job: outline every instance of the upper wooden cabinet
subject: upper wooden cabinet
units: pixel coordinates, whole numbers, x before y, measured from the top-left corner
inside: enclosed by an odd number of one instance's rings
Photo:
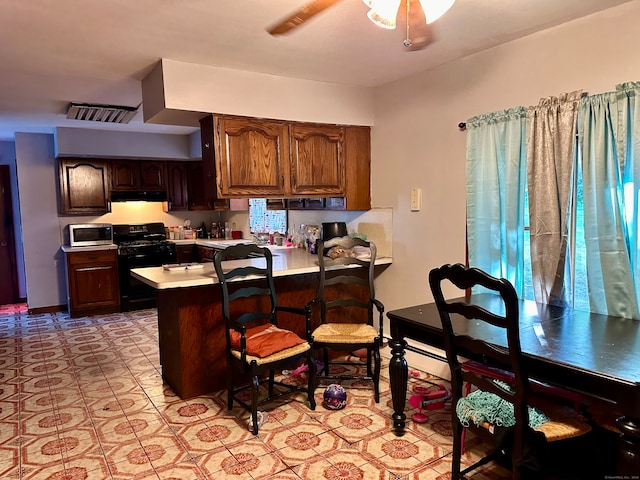
[[[304,207],[309,209],[366,210],[370,209],[370,127],[331,125],[216,115],[214,119],[216,154],[216,174],[218,178],[217,192],[220,198],[249,197],[304,199]],[[314,201],[322,198],[331,199],[331,201]]]
[[[111,187],[113,191],[164,191],[167,189],[166,162],[160,161],[118,160],[112,160],[111,180],[112,182]]]
[[[110,212],[109,193],[109,162],[104,160],[69,158],[59,158],[60,197],[60,213],[64,215],[100,215]]]
[[[299,195],[338,196],[344,194],[344,173],[343,147],[344,127],[335,125],[324,125],[293,123],[290,126],[291,152],[291,195]]]
[[[200,120],[201,132],[201,141],[202,159],[198,162],[192,162],[189,164],[187,177],[188,178],[189,206],[189,210],[225,210],[229,209],[229,201],[218,196],[217,185],[216,157],[214,136],[214,120],[213,115],[207,115]]]
[[[187,168],[187,164],[192,162],[177,161],[167,162],[166,168],[167,170],[167,185],[168,209],[171,211],[181,211],[188,210]]]
[[[238,197],[259,196],[270,197],[286,195],[290,190],[289,171],[289,134],[287,124],[280,121],[237,117],[215,116],[216,143],[217,147],[216,172],[218,176],[218,190],[221,197]]]

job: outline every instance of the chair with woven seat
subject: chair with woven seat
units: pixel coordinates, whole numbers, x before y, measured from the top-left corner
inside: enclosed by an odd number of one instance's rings
[[[309,304],[320,308],[320,324],[312,333],[314,348],[322,349],[323,367],[318,373],[318,380],[367,380],[373,382],[375,403],[379,403],[380,352],[383,336],[383,321],[384,305],[375,297],[374,278],[374,264],[377,252],[375,243],[357,238],[337,237],[318,244],[318,259],[320,270],[318,297]],[[359,374],[357,365],[330,356],[329,351],[348,353],[366,349],[366,372]],[[331,366],[345,366],[355,370],[352,374],[331,372]],[[378,327],[374,327],[374,308],[378,315]]]
[[[302,308],[279,306],[274,284],[272,254],[268,248],[261,248],[254,244],[230,246],[214,255],[214,267],[222,289],[222,315],[226,324],[227,362],[227,397],[228,409],[232,410],[234,399],[252,414],[250,425],[255,436],[259,430],[258,406],[280,396],[297,391],[306,392],[310,407],[313,411],[316,405],[314,393],[316,367],[313,361],[311,344],[293,331],[279,328],[278,323],[280,314],[287,313],[299,317],[304,324],[295,330],[305,332],[306,339],[310,338],[310,309],[306,306]],[[274,380],[276,369],[288,368],[305,358],[308,366],[308,384],[305,388]],[[238,394],[251,389],[251,403],[244,401]],[[248,374],[250,378],[249,385],[243,384],[236,386],[236,380]],[[260,399],[260,385],[267,382],[267,395]],[[274,386],[279,386],[279,392],[275,391]]]
[[[497,279],[478,269],[456,264],[433,269],[429,275],[429,282],[443,327],[446,354],[451,373],[453,446],[452,461],[452,479],[456,480],[492,460],[505,460],[512,472],[512,478],[542,478],[550,462],[544,462],[550,446],[560,440],[571,440],[585,439],[591,428],[584,417],[574,410],[551,397],[533,396],[520,345],[519,324],[519,302],[514,287],[505,279]],[[461,459],[463,448],[463,434],[465,426],[495,447],[472,465],[461,471]],[[478,286],[499,295],[501,305],[490,311],[472,302],[473,298],[465,294]],[[464,369],[462,357],[487,364],[509,374],[502,380],[482,375],[482,370]],[[462,291],[463,299],[445,300],[443,293],[443,284],[449,291],[453,285]],[[491,338],[477,337],[473,334],[485,323],[491,328]],[[476,389],[465,397],[463,387],[464,383],[473,385]],[[582,458],[580,464],[586,464]]]

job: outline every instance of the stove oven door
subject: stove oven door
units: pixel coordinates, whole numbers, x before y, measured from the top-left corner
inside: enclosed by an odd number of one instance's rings
[[[157,305],[156,298],[156,290],[135,278],[131,276],[130,271],[135,268],[163,266],[163,264],[172,263],[176,261],[175,251],[171,252],[130,254],[119,255],[118,261],[120,283],[121,305],[121,311],[129,311],[155,307]]]

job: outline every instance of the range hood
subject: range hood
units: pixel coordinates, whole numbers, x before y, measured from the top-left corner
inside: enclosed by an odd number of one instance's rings
[[[114,202],[138,201],[159,202],[163,202],[168,200],[167,193],[166,191],[111,191],[111,201]]]

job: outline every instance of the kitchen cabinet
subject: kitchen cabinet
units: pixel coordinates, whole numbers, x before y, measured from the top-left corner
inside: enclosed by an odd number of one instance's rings
[[[201,161],[195,162],[189,162],[187,167],[188,201],[189,210],[229,210],[229,200],[218,197],[216,180],[217,176],[215,161],[214,134],[214,122],[213,115],[207,115],[200,120],[201,130],[201,143],[202,157]]]
[[[198,258],[198,262],[213,262],[214,255],[216,250],[214,248],[200,245],[197,246]]]
[[[160,161],[120,160],[112,160],[111,165],[111,185],[112,191],[166,191],[167,187],[166,162]]]
[[[217,151],[216,164],[216,173],[218,177],[218,191],[221,197],[265,197],[284,196],[290,192],[289,137],[288,125],[283,121],[239,117],[215,116],[215,130]]]
[[[370,210],[370,127],[318,124],[216,115],[214,119],[216,152],[216,174],[218,178],[218,195],[227,198],[257,197],[275,199],[286,199],[287,208],[296,209]]]
[[[345,126],[344,149],[345,179],[344,206],[341,208],[338,207],[340,201],[334,200],[332,205],[327,204],[327,209],[359,210],[362,211],[371,209],[370,178],[371,162],[370,131],[370,127],[366,126]]]
[[[97,314],[113,313],[120,311],[120,299],[118,273],[117,249],[107,250],[89,250],[66,253],[68,310],[71,317],[76,317]]]
[[[176,263],[188,263],[198,261],[197,254],[197,248],[193,243],[188,245],[176,245]]]
[[[342,156],[342,149],[344,130],[343,126],[333,125],[323,125],[299,123],[290,123],[291,163],[290,167],[291,185],[290,193],[294,195],[317,196],[338,196],[344,194],[344,164]]]
[[[187,171],[189,162],[176,161],[174,162],[167,162],[166,168],[167,170],[167,186],[168,208],[169,211],[181,211],[188,210],[188,190]]]
[[[61,215],[101,215],[110,212],[109,193],[109,162],[104,160],[69,158],[59,158],[59,192],[60,196],[59,209]]]

